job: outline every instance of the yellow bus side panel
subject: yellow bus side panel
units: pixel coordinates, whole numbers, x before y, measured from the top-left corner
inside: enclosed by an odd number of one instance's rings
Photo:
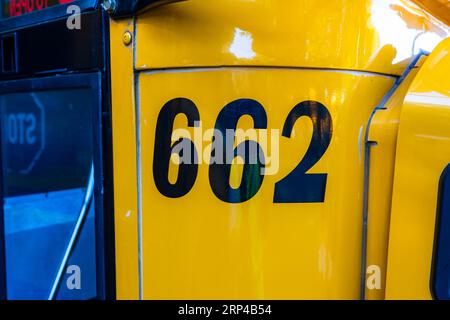
[[[448,28],[433,19],[409,0],[331,0],[321,1],[299,0],[272,0],[258,1],[236,0],[190,0],[153,9],[137,17],[137,35],[136,66],[139,70],[178,67],[196,67],[240,65],[265,66],[330,68],[371,71],[389,74],[401,75],[408,63],[414,47],[418,50],[422,44],[435,42],[448,34]]]
[[[400,122],[395,170],[388,257],[388,267],[386,291],[386,299],[430,299],[430,271],[431,271],[439,180],[444,169],[450,161],[450,38],[440,44],[427,59],[410,88],[405,100],[401,115]]]
[[[140,105],[143,220],[143,291],[145,299],[239,299],[358,298],[360,274],[363,165],[363,134],[367,120],[373,108],[392,84],[392,78],[388,77],[350,72],[253,68],[220,68],[182,71],[144,72],[139,74]],[[272,175],[266,175],[258,192],[250,199],[242,203],[225,203],[212,192],[209,179],[210,166],[206,163],[200,164],[195,182],[188,193],[178,198],[164,197],[155,184],[153,168],[156,125],[161,109],[168,101],[181,97],[190,99],[198,109],[203,131],[214,127],[217,116],[223,107],[234,100],[244,98],[257,100],[267,112],[267,130],[278,129],[273,135],[279,138],[279,169]],[[274,186],[291,172],[305,155],[312,137],[312,122],[307,116],[296,120],[291,138],[281,137],[281,130],[290,111],[299,103],[307,100],[314,100],[323,104],[330,112],[333,123],[331,143],[323,156],[307,173],[327,173],[327,180],[324,202],[310,203],[274,203]],[[174,129],[185,128],[193,137],[195,128],[187,127],[186,116],[176,116]],[[209,155],[207,148],[209,139],[194,145],[208,161]],[[253,128],[253,121],[247,115],[238,122],[238,128],[245,129]],[[243,170],[233,169],[229,183],[239,184]],[[176,166],[171,162],[169,176],[176,175]],[[275,156],[274,143],[265,153]],[[218,180],[219,185],[229,181]]]
[[[397,138],[401,112],[404,99],[412,82],[414,79],[420,66],[427,57],[422,56],[416,65],[402,82],[395,92],[382,108],[375,113],[371,122],[368,139],[372,144],[370,156],[369,192],[368,213],[368,238],[367,242],[366,283],[366,298],[372,300],[377,300],[384,299],[386,278],[390,215],[391,209],[394,172]]]
[[[110,24],[111,66],[112,106],[114,165],[115,218],[116,276],[116,290],[118,299],[135,299],[139,298],[138,281],[138,226],[137,187],[135,118],[133,64],[133,51],[132,46],[124,46],[123,41],[123,33],[127,31],[133,32],[132,20],[125,20],[117,21],[111,20]]]

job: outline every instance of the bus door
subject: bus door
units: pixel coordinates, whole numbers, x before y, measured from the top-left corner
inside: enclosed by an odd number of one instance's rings
[[[28,1],[30,7],[24,7],[13,0],[2,0],[0,34],[2,63],[0,78],[1,160],[1,218],[0,233],[1,243],[0,291],[5,299],[100,299],[114,297],[112,262],[107,260],[114,244],[107,239],[114,234],[108,221],[110,189],[109,165],[106,160],[108,133],[108,94],[105,61],[106,50],[102,44],[106,32],[103,14],[95,2],[77,1]],[[78,12],[79,21],[70,21],[72,12]]]

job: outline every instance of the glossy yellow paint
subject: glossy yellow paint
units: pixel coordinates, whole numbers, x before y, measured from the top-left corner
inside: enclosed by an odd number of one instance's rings
[[[423,56],[396,90],[392,96],[386,103],[383,108],[379,110],[374,114],[369,131],[368,140],[372,145],[370,153],[368,221],[367,260],[366,264],[369,271],[365,280],[371,282],[371,275],[378,271],[373,270],[373,265],[380,269],[381,275],[380,287],[375,286],[373,281],[370,286],[366,286],[366,298],[370,300],[379,300],[385,298],[385,291],[387,264],[387,256],[392,195],[397,137],[400,117],[404,99],[412,82],[415,78],[419,69],[426,58]],[[372,278],[374,282],[376,278]]]
[[[231,298],[244,299],[267,298],[279,299],[312,298],[359,298],[359,286],[361,234],[361,212],[363,161],[361,146],[362,132],[373,107],[392,84],[391,77],[346,72],[247,68],[215,69],[143,73],[139,74],[140,105],[143,220],[143,291],[145,299],[182,299]],[[280,170],[274,175],[265,177],[261,189],[252,199],[240,204],[231,204],[220,201],[212,192],[208,177],[208,163],[201,163],[194,187],[188,194],[180,198],[169,198],[162,195],[156,188],[152,173],[156,120],[163,105],[175,97],[185,97],[193,100],[199,109],[203,129],[213,128],[218,112],[229,102],[244,97],[258,100],[267,111],[268,128],[281,130],[288,113],[299,102],[312,99],[323,103],[329,110],[334,122],[333,137],[329,148],[321,160],[308,172],[329,174],[324,203],[273,204],[274,184],[286,176],[303,157],[311,139],[312,127],[308,119],[302,118],[295,125],[295,137],[290,139],[280,137]],[[175,128],[187,128],[185,117],[175,122]],[[239,128],[247,129],[254,124],[247,120],[240,122]],[[205,150],[197,143],[197,150]],[[273,154],[270,148],[265,154]]]
[[[228,66],[235,65],[330,68],[371,71],[380,73],[400,75],[408,63],[413,51],[417,51],[421,46],[428,50],[442,38],[448,34],[448,28],[415,5],[411,1],[401,0],[333,0],[321,1],[299,0],[285,0],[281,1],[269,0],[248,1],[242,0],[190,0],[157,8],[137,17],[137,56],[136,67],[141,70],[180,67]]]
[[[430,275],[432,259],[436,212],[438,198],[437,194],[439,179],[444,169],[450,161],[450,83],[449,79],[450,67],[450,38],[440,44],[429,57],[418,73],[406,96],[401,115],[400,122],[395,169],[388,255],[388,264],[386,290],[386,299],[430,299]]]
[[[424,8],[432,14],[439,18],[440,19],[448,25],[450,25],[450,1],[446,0],[414,0],[418,5]]]
[[[112,101],[113,149],[115,205],[115,233],[116,241],[115,245],[117,261],[116,266],[117,299],[139,299],[138,280],[138,247],[137,243],[138,235],[138,225],[137,188],[135,118],[133,60],[133,54],[132,47],[123,45],[123,34],[127,31],[133,32],[133,20],[124,20],[120,21],[111,21],[110,26],[111,73]]]
[[[363,150],[365,126],[373,109],[392,85],[396,75],[401,74],[415,52],[421,48],[428,49],[448,34],[448,28],[408,0],[333,0],[327,1],[279,0],[191,0],[153,9],[136,17],[133,43],[127,47],[122,42],[123,32],[133,29],[133,20],[111,22],[113,113],[116,219],[117,298],[169,298],[173,299],[254,298],[358,298],[361,260],[361,229],[364,155]],[[212,129],[219,111],[228,103],[237,98],[257,99],[267,111],[268,128],[281,130],[288,112],[299,102],[312,99],[323,103],[330,111],[333,121],[333,137],[326,153],[308,173],[328,173],[328,179],[324,203],[273,204],[274,184],[286,176],[303,157],[311,138],[312,125],[304,116],[295,123],[295,136],[289,139],[280,136],[280,169],[274,176],[266,176],[259,192],[250,200],[241,204],[228,204],[215,197],[208,180],[208,164],[200,164],[195,185],[186,196],[174,199],[162,196],[156,188],[152,171],[156,120],[163,104],[176,97],[189,98],[197,104],[204,129]],[[386,230],[384,210],[373,227],[383,233],[383,239],[378,244],[369,239],[369,258],[381,265],[385,262]],[[230,184],[239,185],[242,167],[234,165]],[[386,135],[388,153],[392,156],[393,128]],[[177,117],[175,128],[186,128],[186,118]],[[244,117],[239,123],[240,128],[252,127],[252,121]],[[173,164],[168,174],[172,182],[176,179],[177,168]],[[133,66],[137,76],[133,80]],[[143,284],[140,293],[139,278]],[[273,153],[270,147],[265,154]]]

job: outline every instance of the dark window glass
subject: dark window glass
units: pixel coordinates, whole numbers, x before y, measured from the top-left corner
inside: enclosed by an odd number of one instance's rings
[[[71,89],[4,94],[0,96],[0,108],[2,123],[2,151],[5,239],[7,299],[47,299],[52,291],[69,244],[72,240],[74,244],[60,278],[54,297],[58,299],[87,299],[96,297],[95,207],[93,196],[87,196],[89,183],[94,183],[90,180],[93,157],[93,97],[91,89]],[[82,208],[86,205],[86,217],[80,225],[79,232],[75,233]]]
[[[432,291],[436,299],[450,300],[450,163],[443,172],[440,179],[439,186],[437,213],[436,218],[437,220],[435,234],[436,232],[435,242],[433,268],[432,271]]]

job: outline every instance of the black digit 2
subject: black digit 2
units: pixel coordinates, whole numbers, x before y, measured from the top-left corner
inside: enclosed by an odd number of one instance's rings
[[[184,98],[176,98],[166,103],[161,110],[158,116],[156,128],[153,164],[153,175],[156,186],[160,193],[169,198],[176,198],[181,197],[188,193],[192,188],[196,180],[198,169],[197,160],[197,152],[192,140],[183,137],[172,145],[171,141],[174,119],[179,114],[183,114],[187,117],[188,127],[194,127],[196,121],[200,120],[199,112],[196,106],[191,100]],[[177,180],[173,185],[168,178],[170,160],[175,147],[180,144],[183,144],[182,152],[186,150],[190,151],[190,161],[182,162],[179,165]]]
[[[284,125],[282,135],[285,137],[290,138],[295,123],[300,117],[305,116],[309,117],[313,124],[313,134],[310,144],[304,157],[294,170],[290,172],[287,176],[275,184],[274,203],[309,203],[324,202],[327,179],[327,173],[305,173],[310,169],[319,161],[326,151],[330,143],[332,135],[332,118],[327,108],[322,104],[316,101],[304,101],[295,106],[288,115]]]

